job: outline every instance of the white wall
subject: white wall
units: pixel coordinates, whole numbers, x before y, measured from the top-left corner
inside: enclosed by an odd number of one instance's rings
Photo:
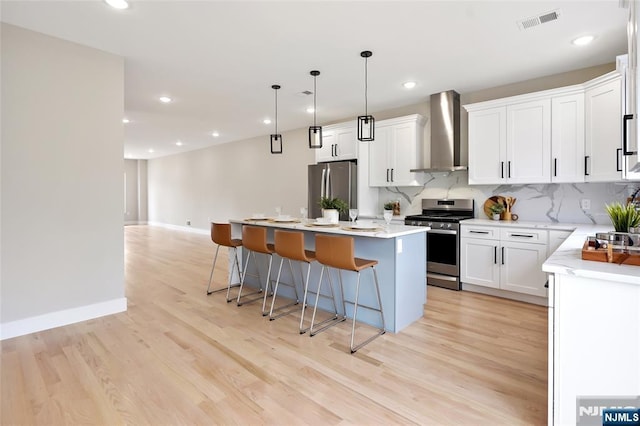
[[[124,198],[125,202],[124,217],[125,224],[144,224],[147,220],[147,160],[141,160],[125,159],[124,164],[125,194]]]
[[[204,149],[148,161],[148,177],[149,221],[182,226],[189,220],[192,227],[209,230],[210,221],[226,221],[232,218],[247,217],[255,212],[262,212],[268,215],[275,214],[275,206],[281,206],[284,214],[299,215],[299,209],[307,205],[307,165],[314,163],[314,151],[308,148],[307,129],[283,133],[283,154],[277,155],[270,154],[269,136],[220,145]]]
[[[116,56],[2,23],[1,31],[2,135],[1,160],[2,207],[0,316],[2,339],[126,309],[124,293],[123,188],[123,59]]]

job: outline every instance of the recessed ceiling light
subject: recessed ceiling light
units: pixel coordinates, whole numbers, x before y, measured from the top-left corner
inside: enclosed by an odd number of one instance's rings
[[[578,46],[582,46],[590,44],[594,39],[595,37],[591,35],[586,35],[577,38],[572,41],[573,44]]]
[[[411,89],[415,88],[416,84],[416,82],[412,81],[408,81],[402,84],[405,89]]]
[[[182,146],[183,144],[179,139],[176,143],[177,146]]]
[[[264,119],[263,121],[264,125],[265,123],[266,125],[271,124],[271,120],[269,119]]]
[[[149,149],[148,151],[149,153],[153,153],[155,151],[153,149]]]
[[[312,113],[314,112],[314,108],[312,107],[307,107],[306,110],[307,113]]]
[[[216,131],[215,131],[211,133],[211,136],[215,137],[219,137],[219,133]]]
[[[173,100],[171,98],[166,96],[163,96],[159,98],[160,102],[165,103],[169,103]]]
[[[105,0],[106,3],[110,6],[116,9],[126,9],[130,6],[126,0]]]
[[[131,122],[130,121],[128,118],[123,118],[122,121],[122,123],[126,124]]]

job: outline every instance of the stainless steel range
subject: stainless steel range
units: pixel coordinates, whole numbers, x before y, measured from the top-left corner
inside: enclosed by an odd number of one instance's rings
[[[474,217],[474,199],[422,199],[422,214],[405,217],[405,225],[422,226],[428,226],[432,228],[427,233],[426,243],[427,247],[427,284],[456,290],[460,290],[460,253],[459,222]]]

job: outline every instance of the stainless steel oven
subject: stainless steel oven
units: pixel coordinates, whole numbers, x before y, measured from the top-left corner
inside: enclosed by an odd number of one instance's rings
[[[427,277],[427,284],[456,290],[460,290],[460,253],[459,222],[465,219],[472,218],[474,214],[474,204],[473,199],[422,199],[422,215],[407,216],[404,224],[418,226],[427,226],[431,228],[427,233],[426,244],[427,257],[426,261]]]

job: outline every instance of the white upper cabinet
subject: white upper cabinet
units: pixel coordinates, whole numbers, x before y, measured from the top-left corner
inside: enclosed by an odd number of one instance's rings
[[[500,101],[491,103],[491,107],[484,107],[480,104],[464,106],[469,110],[469,184],[538,183],[550,182],[551,108],[550,98],[510,103]]]
[[[586,181],[593,182],[620,181],[622,177],[622,119],[621,76],[615,71],[600,78],[593,80],[587,84],[585,94],[585,119],[586,123],[585,138],[585,151]]]
[[[584,94],[581,92],[552,98],[552,112],[551,125],[552,135],[551,156],[552,160],[551,183],[584,182],[584,158],[585,136],[584,107]]]
[[[489,184],[505,182],[506,144],[506,107],[495,107],[469,112],[468,124],[469,132],[469,184]]]
[[[327,126],[323,126],[323,147],[316,150],[316,162],[323,162],[358,159],[358,145],[356,123],[354,119],[353,121]]]
[[[380,121],[375,124],[375,140],[369,143],[369,185],[375,187],[398,186],[422,186],[419,173],[410,172],[411,169],[419,169],[422,164],[422,151],[424,127],[424,120],[422,116],[415,114],[413,115]]]
[[[550,176],[551,122],[551,102],[548,98],[507,106],[507,163],[506,178],[508,183],[544,183],[549,182]]]

